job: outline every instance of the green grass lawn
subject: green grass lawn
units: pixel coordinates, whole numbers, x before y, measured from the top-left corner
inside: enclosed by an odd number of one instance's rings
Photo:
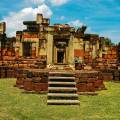
[[[47,96],[46,95],[34,94],[26,94],[22,92],[24,91],[12,86],[15,84],[15,79],[1,79],[0,82],[0,120],[120,120],[120,83],[107,82],[105,84],[108,90],[100,91],[98,96],[82,96],[84,95],[79,96],[80,102],[80,106],[47,106],[46,102],[47,98]]]

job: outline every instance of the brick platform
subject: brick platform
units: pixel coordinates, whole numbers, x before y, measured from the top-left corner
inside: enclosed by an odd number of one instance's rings
[[[97,90],[101,90],[105,89],[105,87],[103,81],[103,77],[101,76],[101,72],[95,71],[90,71],[92,72],[88,71],[77,71],[79,72],[75,72],[76,80],[78,91],[79,92],[95,92]]]
[[[29,68],[27,69],[19,67],[18,69],[18,65],[15,64],[11,65],[11,62],[8,66],[4,65],[5,66],[0,66],[0,78],[17,78],[16,85],[18,87],[22,89],[24,89],[28,91],[33,91],[37,92],[46,91],[48,90],[48,74],[50,70],[42,69],[37,69]],[[78,92],[95,92],[97,90],[105,89],[105,87],[103,83],[103,81],[119,81],[120,79],[120,70],[116,69],[103,69],[105,70],[96,71],[90,70],[92,71],[85,70],[81,70],[71,71],[75,73],[75,80],[77,84],[76,85],[78,89]]]
[[[48,77],[49,71],[45,70],[43,70],[45,71],[41,70],[31,69],[33,70],[28,69],[24,70],[26,69],[20,69],[16,72],[18,72],[17,77],[16,86],[20,88],[23,88],[24,90],[31,91],[39,92],[43,91],[47,91],[48,89]],[[101,73],[97,71],[74,71],[75,75],[76,86],[78,90],[78,92],[95,92],[97,90],[101,90],[105,89],[105,87],[103,83],[103,77],[101,77]]]

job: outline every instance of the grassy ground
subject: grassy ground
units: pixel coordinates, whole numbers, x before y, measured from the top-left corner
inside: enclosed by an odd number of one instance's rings
[[[46,95],[34,94],[26,94],[21,92],[23,91],[19,89],[12,86],[15,84],[15,79],[1,79],[0,82],[0,120],[120,120],[120,83],[110,83],[112,82],[105,83],[108,90],[101,91],[98,96],[81,96],[79,97],[80,101],[80,106],[47,106],[46,103]]]

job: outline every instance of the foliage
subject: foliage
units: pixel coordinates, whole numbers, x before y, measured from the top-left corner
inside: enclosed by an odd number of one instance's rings
[[[106,45],[113,46],[115,44],[113,43],[112,42],[109,38],[101,38],[101,43],[102,45]]]

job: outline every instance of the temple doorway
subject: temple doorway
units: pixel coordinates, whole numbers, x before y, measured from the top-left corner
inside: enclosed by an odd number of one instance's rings
[[[32,54],[32,43],[28,42],[23,42],[23,56],[26,57],[30,57]]]
[[[59,37],[58,35],[56,39],[54,39],[54,43],[53,46],[54,44],[53,51],[53,56],[54,64],[65,64],[63,65],[68,64],[68,55],[67,57],[68,53],[67,54],[68,50],[68,43],[69,39],[64,39],[66,38],[60,39],[60,35]]]
[[[65,57],[64,59],[65,52],[63,50],[59,49],[57,52],[57,63],[59,64],[63,64],[64,62]]]

